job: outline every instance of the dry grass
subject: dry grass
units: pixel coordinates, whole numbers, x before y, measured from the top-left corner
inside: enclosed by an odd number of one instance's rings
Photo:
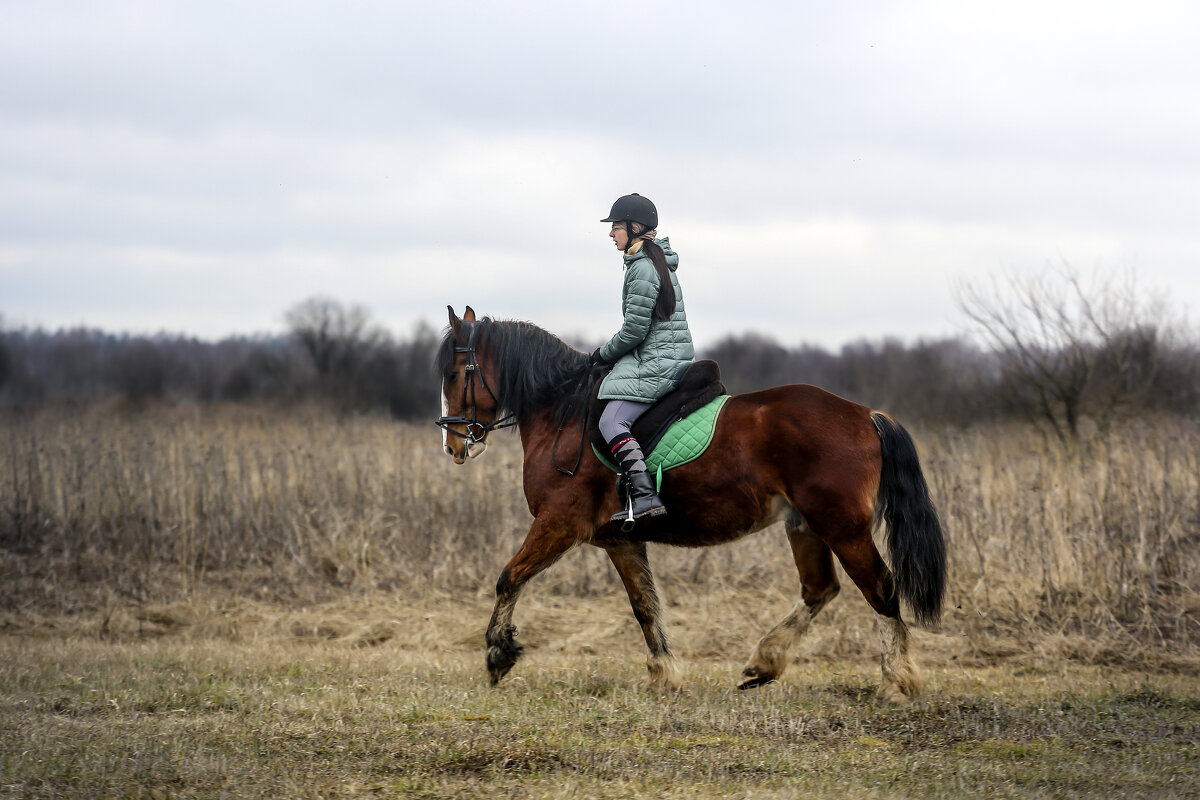
[[[952,581],[951,598],[982,631],[1030,641],[1034,637],[1052,641],[1083,637],[1081,657],[1090,649],[1151,659],[1154,653],[1195,653],[1200,639],[1200,428],[1194,422],[1165,420],[1134,424],[1067,454],[1028,428],[982,430],[926,436],[926,471],[948,531]]]
[[[482,459],[458,468],[440,453],[437,429],[375,419],[185,407],[129,413],[101,408],[0,418],[0,649],[0,797],[717,796],[1197,796],[1200,635],[1200,429],[1179,421],[1131,426],[1069,457],[1025,429],[915,432],[950,541],[950,608],[939,632],[917,631],[914,651],[928,675],[927,699],[905,710],[875,704],[878,640],[871,612],[851,589],[820,615],[781,683],[747,694],[730,689],[753,642],[793,604],[798,584],[782,532],[771,531],[727,547],[701,551],[653,549],[674,640],[685,664],[685,692],[663,698],[645,693],[644,645],[611,567],[599,551],[578,549],[533,583],[516,614],[529,655],[498,690],[484,685],[481,640],[498,569],[517,547],[529,522],[519,485],[520,452],[515,437],[501,436]]]
[[[501,566],[519,545],[530,520],[520,489],[520,448],[514,436],[500,435],[483,458],[457,468],[440,452],[437,430],[374,418],[335,419],[318,414],[273,414],[241,408],[181,407],[132,414],[101,408],[0,419],[7,450],[0,465],[0,573],[4,577],[0,609],[46,614],[175,601],[216,585],[236,597],[317,603],[345,593],[410,592],[489,593]],[[994,657],[1011,648],[1050,647],[1088,661],[1192,657],[1200,642],[1200,426],[1175,420],[1128,427],[1070,457],[1026,428],[917,432],[934,498],[944,518],[950,556],[948,632],[963,634]],[[771,531],[729,547],[695,552],[657,548],[652,555],[666,584],[694,587],[698,596],[754,590],[748,606],[787,605],[797,588],[783,536]],[[535,592],[588,597],[622,591],[604,554],[585,547],[548,571]],[[858,602],[849,594],[838,605]]]
[[[486,601],[348,604],[282,613],[278,605],[243,602],[234,607],[166,606],[134,636],[134,620],[115,620],[106,639],[98,635],[0,635],[0,797],[421,797],[430,798],[563,797],[1096,797],[1196,797],[1200,783],[1200,697],[1193,676],[1149,674],[1028,659],[1025,664],[967,668],[939,655],[927,670],[929,693],[917,704],[899,709],[872,699],[878,669],[870,658],[825,658],[799,663],[781,682],[750,693],[732,689],[740,663],[697,656],[695,634],[687,636],[687,686],[681,694],[659,695],[647,692],[636,628],[617,600],[533,602],[529,616],[560,627],[540,633],[532,656],[499,688],[486,687],[477,640],[481,630],[463,621],[486,612]]]

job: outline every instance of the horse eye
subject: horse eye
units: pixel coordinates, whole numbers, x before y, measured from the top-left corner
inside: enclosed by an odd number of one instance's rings
[[[453,381],[457,376],[457,371],[452,369],[446,371],[444,377],[445,381]]]

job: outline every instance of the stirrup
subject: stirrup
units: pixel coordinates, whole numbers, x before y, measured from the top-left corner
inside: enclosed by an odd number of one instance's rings
[[[638,521],[668,514],[666,507],[662,505],[660,500],[658,505],[644,510],[635,516],[634,505],[634,500],[633,496],[628,496],[624,508],[619,512],[610,517],[610,522],[615,523],[620,522],[622,533],[630,533]]]
[[[621,531],[624,533],[629,533],[633,531],[636,524],[636,520],[633,511],[633,500],[631,496],[629,496],[627,502],[627,515],[621,524]]]

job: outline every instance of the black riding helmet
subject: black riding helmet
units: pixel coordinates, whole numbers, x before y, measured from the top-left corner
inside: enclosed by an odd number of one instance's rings
[[[649,199],[634,193],[619,198],[615,201],[608,217],[600,221],[605,222],[632,221],[645,225],[647,230],[653,230],[657,228],[658,222],[658,215],[655,205]]]
[[[635,241],[631,223],[636,222],[646,226],[647,231],[657,229],[658,215],[655,205],[649,199],[634,193],[618,198],[614,203],[608,217],[601,222],[624,222],[627,236],[627,247]]]

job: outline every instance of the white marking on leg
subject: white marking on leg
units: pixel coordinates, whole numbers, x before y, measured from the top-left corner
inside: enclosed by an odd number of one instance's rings
[[[516,601],[516,595],[510,595],[508,599],[502,603],[498,603],[495,609],[496,628],[503,629],[512,625]]]
[[[647,662],[650,688],[672,691],[678,690],[681,686],[681,671],[674,655],[669,653],[648,657]]]
[[[902,620],[898,618],[879,616],[879,625],[881,640],[881,669],[882,675],[879,693],[880,698],[895,703],[903,703],[913,699],[921,693],[923,683],[918,671],[909,653],[909,640],[908,629]]]
[[[767,633],[758,643],[752,656],[743,673],[748,678],[758,676],[776,680],[788,666],[789,651],[807,631],[816,613],[820,610],[820,606],[811,609],[802,599],[795,606],[792,611]]]

